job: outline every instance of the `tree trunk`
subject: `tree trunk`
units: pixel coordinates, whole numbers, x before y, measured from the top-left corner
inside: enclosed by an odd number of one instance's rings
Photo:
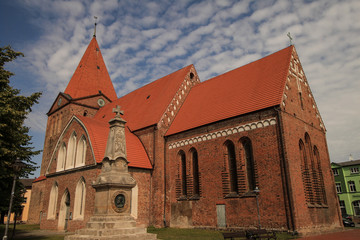
[[[14,239],[15,235],[16,225],[17,220],[16,222],[17,217],[17,213],[15,211],[14,214],[14,223],[13,230],[11,238],[11,240]]]

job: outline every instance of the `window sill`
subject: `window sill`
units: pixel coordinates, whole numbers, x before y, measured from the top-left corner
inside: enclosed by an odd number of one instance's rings
[[[199,195],[195,195],[191,197],[190,196],[189,200],[199,200],[200,198],[200,196]]]
[[[184,201],[188,200],[187,196],[185,195],[183,195],[178,198],[176,199],[179,201]]]
[[[180,196],[178,199],[177,197],[177,201],[185,201],[189,200],[192,201],[196,200],[200,200],[200,196],[198,195],[196,195],[189,197],[185,195]]]
[[[224,197],[227,198],[238,198],[241,196],[239,194],[235,192],[232,192],[228,194]]]
[[[308,208],[328,208],[328,205],[324,204],[320,204],[314,203],[316,204],[308,203],[307,204]]]

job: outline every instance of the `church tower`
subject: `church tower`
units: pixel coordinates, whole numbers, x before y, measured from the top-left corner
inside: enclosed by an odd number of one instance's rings
[[[46,167],[56,144],[57,140],[65,126],[73,115],[78,115],[92,118],[100,108],[117,99],[117,96],[108,72],[95,35],[94,35],[64,92],[60,92],[56,98],[48,113],[48,120],[45,139],[42,166],[40,176],[43,176],[46,172]]]

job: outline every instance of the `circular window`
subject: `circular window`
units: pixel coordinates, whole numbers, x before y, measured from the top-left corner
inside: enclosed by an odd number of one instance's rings
[[[97,102],[100,107],[103,107],[105,105],[105,101],[101,98],[99,98]]]

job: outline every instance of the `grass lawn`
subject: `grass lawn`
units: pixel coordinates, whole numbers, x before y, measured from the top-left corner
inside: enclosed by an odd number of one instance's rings
[[[155,233],[159,239],[170,240],[186,240],[190,239],[199,240],[216,240],[223,239],[222,234],[218,231],[214,230],[194,229],[189,229],[167,228],[159,228],[149,227],[148,230],[149,233]],[[278,233],[277,236],[279,240],[293,239],[297,237],[295,237],[290,235],[291,234],[283,233]]]
[[[24,239],[25,240],[63,240],[65,235],[60,233],[47,231],[46,233],[42,232],[40,229],[39,225],[23,224],[17,224],[15,233],[14,240]],[[0,225],[0,239],[2,239],[5,232],[5,225]],[[13,224],[9,225],[8,235],[8,239],[10,240],[12,236],[13,228]],[[34,233],[34,236],[30,236],[22,235],[26,233]]]
[[[195,229],[189,229],[167,228],[159,228],[149,227],[148,230],[149,233],[155,233],[159,239],[168,240],[187,240],[191,239],[198,240],[219,240],[223,239],[221,232],[215,230]],[[39,225],[18,224],[16,227],[16,233],[14,239],[17,240],[21,239],[28,240],[63,240],[65,235],[65,234],[57,232],[45,231],[39,229]],[[278,233],[277,236],[279,240],[293,239],[294,237],[286,233]],[[2,239],[5,229],[5,225],[0,225],[0,239]],[[12,235],[13,224],[9,226],[8,239],[10,240]],[[32,235],[23,235],[26,233],[32,233]]]

